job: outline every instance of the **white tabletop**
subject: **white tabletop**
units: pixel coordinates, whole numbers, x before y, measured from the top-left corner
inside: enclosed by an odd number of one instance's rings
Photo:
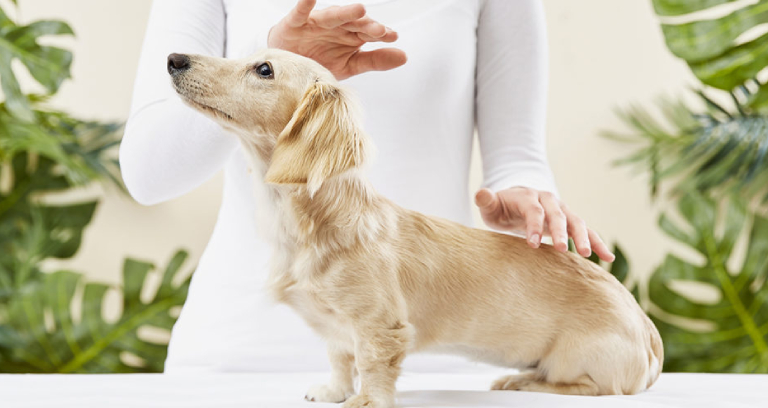
[[[261,373],[254,374],[154,375],[0,375],[0,407],[7,408],[33,407],[37,408],[130,407],[270,408],[287,407],[317,408],[340,407],[335,404],[308,403],[302,399],[309,385],[325,382],[326,373]],[[605,408],[642,407],[680,407],[711,408],[768,407],[768,375],[674,374],[662,374],[658,381],[649,391],[633,396],[580,397],[509,391],[487,391],[495,375],[483,374],[413,374],[405,373],[398,382],[398,407],[576,407]]]

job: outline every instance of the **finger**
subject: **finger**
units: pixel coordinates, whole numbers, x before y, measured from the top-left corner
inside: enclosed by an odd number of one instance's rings
[[[495,213],[499,211],[501,207],[500,200],[497,194],[486,188],[482,188],[476,193],[475,198],[475,203],[478,207],[481,213],[486,215],[490,215]]]
[[[579,217],[565,208],[564,209],[567,218],[568,228],[568,232],[573,239],[577,251],[580,255],[587,257],[591,255],[591,247],[585,222]]]
[[[363,51],[357,52],[354,56],[350,58],[349,65],[349,76],[351,76],[370,71],[384,71],[396,68],[406,63],[407,59],[406,55],[402,50],[394,48],[384,48],[371,51]]]
[[[526,226],[526,234],[529,245],[534,248],[538,248],[541,243],[541,239],[543,232],[543,228],[545,220],[545,211],[539,202],[537,193],[523,195],[522,202],[518,206],[518,207],[525,220]]]
[[[351,4],[353,5],[341,6],[334,6],[319,10],[313,13],[312,17],[317,25],[323,28],[329,29],[338,27],[344,24],[363,18],[366,12],[365,7],[361,4]]]
[[[382,24],[368,17],[364,17],[353,21],[346,23],[341,26],[342,28],[352,32],[364,34],[373,38],[379,38],[392,31]]]
[[[359,38],[366,42],[381,42],[390,43],[395,41],[398,39],[398,35],[396,32],[389,30],[391,31],[387,31],[385,35],[381,37],[375,38],[362,33],[355,33]]]
[[[604,242],[597,233],[590,229],[588,229],[588,236],[592,246],[592,248],[599,258],[607,262],[613,262],[616,258],[614,254],[612,253]]]
[[[567,218],[561,208],[559,200],[552,193],[541,193],[539,196],[539,201],[544,209],[546,221],[553,240],[553,245],[555,249],[561,252],[566,252],[568,248]]]
[[[295,7],[289,13],[286,18],[286,22],[289,26],[296,27],[300,26],[307,22],[311,13],[315,6],[317,0],[299,0]]]

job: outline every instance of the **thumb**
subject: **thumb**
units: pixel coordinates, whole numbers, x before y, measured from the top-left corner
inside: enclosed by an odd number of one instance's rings
[[[352,76],[370,71],[387,71],[399,67],[407,62],[407,57],[404,51],[396,48],[383,48],[370,51],[358,51],[348,62],[350,70]]]
[[[475,196],[475,203],[479,208],[482,213],[488,214],[492,214],[498,210],[500,205],[500,201],[498,195],[487,188],[483,188],[478,191]]]

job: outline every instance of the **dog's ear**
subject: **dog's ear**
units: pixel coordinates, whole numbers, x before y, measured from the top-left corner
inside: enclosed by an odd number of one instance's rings
[[[325,180],[362,165],[366,155],[365,138],[358,123],[358,119],[352,103],[342,89],[330,84],[319,81],[313,84],[305,93],[296,111],[288,124],[278,137],[265,178],[266,183],[281,184],[302,184],[306,183],[310,196],[314,195]]]

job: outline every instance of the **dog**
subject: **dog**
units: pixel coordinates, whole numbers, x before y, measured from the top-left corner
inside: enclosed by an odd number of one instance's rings
[[[311,388],[305,397],[310,401],[345,402],[345,407],[393,407],[395,400],[395,386],[405,354],[420,350],[459,354],[477,361],[523,370],[520,374],[506,376],[493,383],[492,390],[515,390],[584,395],[633,394],[649,388],[661,373],[664,349],[657,329],[623,285],[597,265],[572,253],[561,253],[548,246],[532,250],[522,238],[469,227],[405,209],[376,193],[363,174],[373,146],[360,125],[355,101],[328,70],[312,60],[284,51],[266,48],[249,58],[234,60],[196,55],[170,54],[167,67],[177,94],[186,102],[237,137],[247,155],[267,237],[274,246],[268,289],[277,301],[290,305],[327,343],[332,372],[329,384]],[[360,391],[355,395],[355,376],[360,376]]]

